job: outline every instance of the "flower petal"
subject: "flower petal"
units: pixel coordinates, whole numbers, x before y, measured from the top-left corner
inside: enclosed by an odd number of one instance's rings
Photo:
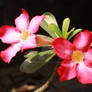
[[[1,51],[0,55],[2,59],[5,63],[10,63],[11,59],[16,55],[16,53],[20,51],[20,48],[21,44],[19,43],[17,44],[13,44],[9,47],[6,49],[2,51]]]
[[[20,16],[15,19],[15,24],[16,26],[21,32],[27,30],[29,23],[29,16],[26,10],[22,9],[22,12],[24,13],[20,14]]]
[[[84,62],[87,66],[92,68],[92,49],[89,49],[85,54],[84,58]]]
[[[10,26],[6,25],[7,26],[2,26],[0,29],[0,33],[2,36],[0,38],[2,41],[2,42],[10,44],[13,43],[21,41],[20,40],[19,36],[20,38],[20,33],[16,31],[15,27]]]
[[[61,62],[61,66],[59,67],[58,67],[57,71],[59,75],[60,79],[61,82],[65,80],[70,80],[76,77],[76,64],[73,63],[73,62],[69,60],[65,60]]]
[[[73,47],[72,43],[65,39],[60,37],[60,38],[55,39],[52,43],[53,48],[54,48],[57,55],[63,59],[71,59],[72,54],[74,49],[74,45]]]
[[[77,70],[77,77],[80,83],[85,84],[92,83],[92,68],[87,67],[84,63],[82,63],[78,65]]]
[[[91,42],[92,38],[91,37],[91,32],[87,30],[83,32],[80,32],[75,38],[73,43],[77,49],[84,51],[87,51],[89,49]]]
[[[36,43],[35,36],[36,35],[32,34],[28,37],[28,39],[23,42],[21,48],[22,51],[25,49],[35,48],[36,47]]]
[[[30,22],[28,30],[31,32],[29,33],[36,33],[37,32],[42,21],[44,20],[45,16],[35,16],[35,18],[34,16]]]
[[[36,40],[37,46],[46,46],[51,44],[52,43],[43,37],[37,36],[36,34]]]

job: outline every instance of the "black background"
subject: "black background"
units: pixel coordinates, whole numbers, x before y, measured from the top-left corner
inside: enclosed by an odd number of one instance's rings
[[[91,0],[0,0],[0,23],[1,27],[3,25],[9,24],[10,25],[14,24],[14,20],[21,12],[21,8],[23,8],[27,10],[30,15],[31,18],[36,15],[40,15],[43,14],[43,13],[48,11],[54,14],[56,17],[60,27],[61,27],[63,19],[67,17],[70,17],[71,21],[71,26],[75,26],[77,28],[87,29],[92,30],[92,7],[91,9],[92,5]]]

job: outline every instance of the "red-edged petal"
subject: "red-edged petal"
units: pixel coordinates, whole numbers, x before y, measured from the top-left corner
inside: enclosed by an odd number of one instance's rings
[[[2,26],[0,29],[0,33],[2,36],[0,38],[2,41],[2,42],[10,44],[13,43],[21,41],[20,40],[19,36],[20,38],[20,33],[16,31],[15,27],[10,26],[6,25],[7,26]]]
[[[51,44],[52,43],[43,37],[39,36],[36,35],[36,40],[37,46],[46,46]]]
[[[43,20],[44,20],[45,16],[35,16],[35,18],[34,16],[30,22],[28,30],[31,32],[29,33],[36,33],[39,28],[40,25]]]
[[[80,83],[85,84],[92,83],[92,68],[87,67],[84,63],[82,63],[78,65],[77,70],[77,77]]]
[[[84,55],[84,62],[87,66],[92,68],[92,49],[89,49]]]
[[[11,59],[16,55],[16,53],[20,51],[20,48],[21,44],[19,43],[17,44],[13,44],[9,47],[6,49],[2,51],[1,51],[0,55],[2,59],[5,63],[10,63]]]
[[[28,37],[28,39],[23,42],[21,48],[22,51],[25,49],[35,48],[37,46],[36,43],[35,36],[36,35],[32,34]]]
[[[72,61],[66,60],[65,60],[61,62],[61,66],[59,67],[58,67],[57,71],[59,75],[59,78],[61,82],[65,80],[70,80],[76,77],[76,63],[75,65]]]
[[[19,15],[21,16],[18,16],[15,20],[15,24],[16,26],[21,32],[27,30],[29,23],[29,16],[26,10],[22,9],[22,11],[23,13]]]
[[[71,59],[72,53],[73,53],[74,47],[72,43],[65,39],[60,37],[60,38],[55,39],[52,43],[52,45],[55,50],[56,54],[63,59]]]
[[[81,32],[74,38],[74,42],[73,43],[77,49],[84,51],[87,51],[89,49],[91,42],[92,38],[91,37],[91,32],[87,30],[83,32]]]

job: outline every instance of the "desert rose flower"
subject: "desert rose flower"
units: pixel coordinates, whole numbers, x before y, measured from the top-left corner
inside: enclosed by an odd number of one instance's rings
[[[76,77],[78,78],[79,82],[83,84],[92,83],[92,50],[90,46],[91,44],[91,37],[92,39],[90,31],[86,30],[83,32],[81,32],[78,34],[77,35],[74,39],[73,44],[69,41],[63,38],[58,38],[53,41],[52,45],[55,50],[56,54],[61,58],[64,59],[61,63],[57,70],[58,74],[59,74],[60,80],[61,82],[65,80],[70,80]]]
[[[0,38],[2,42],[7,44],[11,44],[11,46],[10,46],[6,49],[2,51],[1,52],[0,54],[1,58],[5,61],[3,62],[9,63],[11,60],[16,54],[18,52],[21,50],[22,51],[25,49],[35,48],[37,45],[36,39],[39,40],[39,36],[36,36],[35,34],[39,28],[40,25],[43,20],[44,20],[45,16],[36,16],[31,19],[31,21],[29,21],[29,16],[27,12],[25,11],[27,10],[22,9],[22,14],[15,19],[15,23],[16,27],[11,26],[7,25],[1,27],[0,30]],[[44,38],[42,38],[43,40],[44,42]],[[46,42],[47,44],[47,41]]]

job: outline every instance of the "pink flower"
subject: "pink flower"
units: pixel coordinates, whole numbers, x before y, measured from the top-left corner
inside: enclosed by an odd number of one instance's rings
[[[81,32],[74,38],[73,44],[67,40],[63,38],[58,38],[53,41],[52,45],[55,50],[56,54],[61,58],[64,59],[61,63],[57,70],[58,74],[59,74],[60,80],[61,82],[65,80],[70,80],[76,77],[78,78],[79,82],[81,82],[83,84],[92,83],[92,49],[90,48],[91,40],[92,36],[91,38],[91,32],[86,30],[87,31]]]
[[[2,50],[0,54],[1,58],[5,61],[3,62],[9,63],[11,60],[16,54],[18,52],[21,50],[22,51],[25,49],[35,48],[37,46],[36,39],[37,38],[35,34],[39,28],[40,25],[43,20],[44,20],[45,16],[37,16],[33,17],[31,21],[29,21],[29,16],[27,12],[23,9],[22,10],[22,14],[15,19],[15,23],[16,27],[6,25],[1,27],[0,30],[0,39],[1,39],[3,43],[10,44],[12,45],[5,50],[3,52]]]

